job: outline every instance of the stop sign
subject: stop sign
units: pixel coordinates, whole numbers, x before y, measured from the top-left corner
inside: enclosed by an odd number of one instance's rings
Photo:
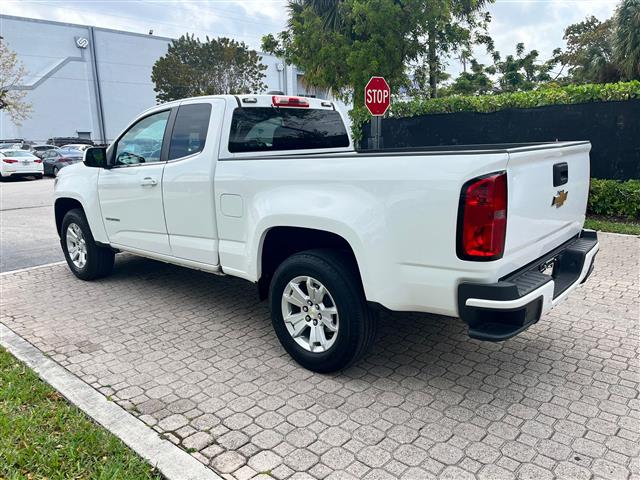
[[[370,79],[365,88],[365,104],[372,116],[382,116],[390,106],[390,87],[384,78],[375,76]]]

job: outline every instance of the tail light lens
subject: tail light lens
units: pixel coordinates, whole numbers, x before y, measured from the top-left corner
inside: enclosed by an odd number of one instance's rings
[[[506,172],[498,173],[476,178],[466,183],[462,188],[458,219],[458,228],[457,251],[458,257],[467,260],[486,261],[497,260],[503,256],[505,243],[507,215],[507,181]]]
[[[42,163],[43,160],[38,158],[33,160],[35,164],[36,163]]]
[[[3,159],[3,162],[9,164],[13,164],[18,163],[18,160],[12,159]]]
[[[272,96],[272,105],[278,107],[288,107],[307,108],[310,106],[309,102],[305,99],[297,97],[277,96]]]

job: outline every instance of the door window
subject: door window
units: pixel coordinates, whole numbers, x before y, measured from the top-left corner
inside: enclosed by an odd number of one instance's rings
[[[166,110],[146,117],[136,123],[118,140],[115,151],[114,162],[116,166],[155,163],[160,161],[162,145],[166,126],[169,117],[170,111]]]
[[[211,104],[190,104],[179,107],[176,117],[170,143],[168,159],[171,160],[201,152],[205,144],[208,129],[211,110]]]

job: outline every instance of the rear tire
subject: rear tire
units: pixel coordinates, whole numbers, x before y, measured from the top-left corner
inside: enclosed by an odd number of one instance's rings
[[[92,280],[106,276],[112,271],[115,254],[111,249],[98,246],[95,242],[84,214],[81,209],[72,209],[64,216],[61,228],[61,244],[68,266],[77,278],[84,280]]]
[[[282,345],[293,359],[307,369],[322,373],[328,373],[343,369],[355,362],[365,353],[375,338],[377,318],[368,307],[355,262],[347,255],[339,251],[319,249],[298,253],[285,260],[274,273],[270,288],[270,304],[273,327]],[[285,316],[290,320],[286,323]]]

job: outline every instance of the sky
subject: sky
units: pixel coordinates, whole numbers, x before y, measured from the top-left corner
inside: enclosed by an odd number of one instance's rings
[[[177,37],[186,32],[194,33],[201,38],[227,36],[246,42],[252,48],[259,49],[262,35],[277,32],[283,29],[287,19],[286,0],[0,0],[0,13],[4,14],[61,21],[145,33],[152,29],[155,35]],[[539,51],[543,60],[549,57],[554,48],[564,46],[562,39],[564,28],[591,15],[603,20],[610,17],[615,9],[618,0],[498,0],[488,8],[492,16],[490,33],[503,57],[514,52],[516,43],[524,42],[527,50],[534,49]],[[454,75],[460,71],[460,65],[452,59],[447,70]]]

